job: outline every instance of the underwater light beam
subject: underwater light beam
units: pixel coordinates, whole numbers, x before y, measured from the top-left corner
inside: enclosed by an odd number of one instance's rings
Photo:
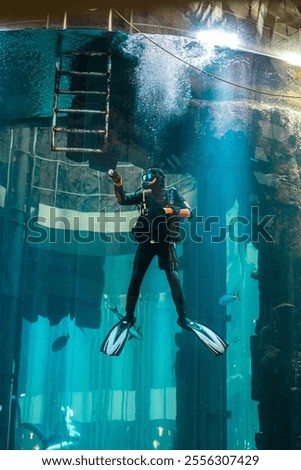
[[[209,45],[224,46],[232,48],[236,48],[239,44],[239,39],[236,33],[229,33],[217,30],[207,30],[203,31],[196,32],[196,38],[200,41]]]
[[[287,62],[288,63],[296,66],[301,67],[301,54],[300,54],[293,52],[287,52],[285,53],[280,55],[279,58],[280,59]]]

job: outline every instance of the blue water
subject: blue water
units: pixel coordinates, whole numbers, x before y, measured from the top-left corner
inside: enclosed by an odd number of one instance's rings
[[[81,30],[53,31],[1,31],[0,59],[1,145],[1,209],[3,260],[2,291],[8,299],[18,297],[18,310],[7,299],[3,312],[19,317],[21,328],[1,340],[14,345],[20,354],[17,389],[21,414],[15,424],[15,449],[29,449],[59,442],[65,425],[64,412],[69,406],[73,411],[72,422],[81,437],[68,444],[72,449],[254,449],[258,430],[257,403],[251,400],[251,369],[250,342],[259,312],[258,282],[250,276],[258,267],[258,248],[249,240],[239,244],[227,235],[217,242],[211,240],[237,216],[250,217],[250,199],[257,200],[252,192],[250,162],[254,158],[254,112],[270,113],[276,109],[286,116],[292,129],[298,120],[297,114],[274,97],[256,95],[250,90],[235,87],[203,74],[202,70],[247,87],[274,93],[297,90],[297,84],[287,80],[284,64],[245,52],[206,48],[189,39],[152,35],[171,55],[140,36],[115,33],[110,36],[113,65],[111,90],[113,125],[108,132],[113,145],[109,158],[116,157],[127,188],[132,192],[139,186],[142,169],[154,163],[166,169],[168,186],[175,185],[191,204],[196,216],[204,217],[197,230],[202,242],[190,236],[177,248],[182,279],[191,316],[225,335],[230,345],[225,357],[214,358],[191,333],[181,333],[166,279],[154,260],[144,280],[136,313],[143,340],[131,339],[119,358],[110,358],[98,353],[102,340],[116,320],[106,303],[123,311],[136,246],[128,238],[128,225],[119,231],[127,236],[125,244],[116,239],[107,245],[96,230],[87,230],[86,217],[96,218],[102,208],[117,209],[113,189],[106,173],[90,168],[87,162],[77,163],[50,149],[50,129],[53,107],[56,57],[74,50],[89,51],[108,37],[105,32]],[[39,233],[47,234],[41,243],[28,243],[26,223],[15,229],[7,215],[15,205],[27,215],[45,216],[50,207],[58,207],[54,217],[79,217],[80,231],[65,230],[54,221],[51,229],[46,216]],[[218,304],[221,295],[238,293],[241,298],[225,307]],[[52,351],[51,344],[62,335],[66,340],[59,351]],[[20,421],[36,426],[44,436],[32,435]],[[204,218],[218,217],[219,224],[204,228]],[[23,161],[15,150],[27,146]],[[126,220],[137,215],[136,208],[131,208]],[[24,145],[24,128],[30,130],[28,139]],[[95,234],[88,243],[81,241],[90,233]]]

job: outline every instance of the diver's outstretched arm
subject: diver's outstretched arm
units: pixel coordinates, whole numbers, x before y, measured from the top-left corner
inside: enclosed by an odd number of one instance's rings
[[[108,172],[109,176],[111,177],[114,182],[116,199],[120,205],[136,205],[141,203],[142,199],[142,191],[137,191],[136,193],[130,194],[126,194],[123,187],[123,183],[121,175],[115,170],[110,169]]]

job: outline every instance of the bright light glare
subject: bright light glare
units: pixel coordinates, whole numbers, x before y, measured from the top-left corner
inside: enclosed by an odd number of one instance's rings
[[[280,59],[281,59],[285,61],[290,64],[301,67],[301,54],[296,53],[292,52],[288,52],[280,55]]]
[[[213,45],[224,46],[234,48],[238,46],[239,42],[238,37],[236,33],[229,33],[217,30],[208,30],[204,31],[196,32],[196,38],[202,42]]]

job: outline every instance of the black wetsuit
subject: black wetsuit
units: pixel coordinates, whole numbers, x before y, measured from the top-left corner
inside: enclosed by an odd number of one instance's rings
[[[178,270],[178,261],[175,248],[175,242],[179,240],[179,218],[174,215],[166,215],[163,208],[171,205],[179,210],[182,209],[190,209],[184,202],[183,198],[175,188],[169,190],[163,189],[155,192],[151,191],[145,191],[143,196],[143,189],[137,192],[129,195],[124,192],[123,187],[115,187],[115,191],[118,202],[122,205],[134,205],[141,204],[141,214],[138,219],[137,224],[136,238],[139,242],[133,265],[133,270],[127,294],[126,309],[126,315],[129,319],[133,317],[140,290],[141,284],[145,274],[153,258],[158,255],[159,268],[165,271],[171,290],[172,296],[179,318],[182,319],[186,317],[186,305],[182,287],[180,281]]]

